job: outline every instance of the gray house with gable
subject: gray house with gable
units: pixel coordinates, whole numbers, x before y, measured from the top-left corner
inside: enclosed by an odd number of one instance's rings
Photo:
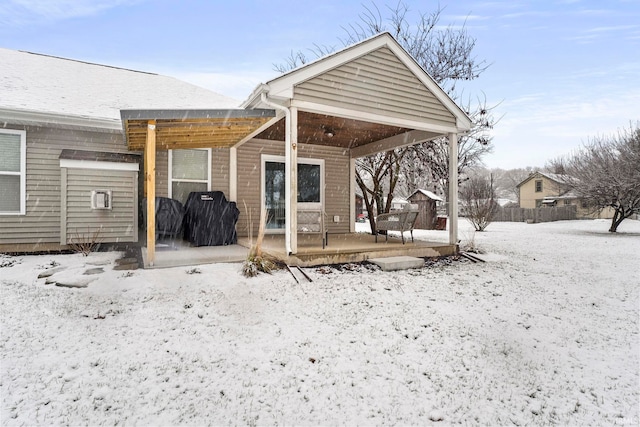
[[[355,225],[355,162],[356,158],[441,137],[449,138],[451,152],[457,153],[457,136],[469,130],[471,120],[391,36],[385,32],[263,83],[242,103],[170,77],[29,53],[0,49],[0,152],[0,252],[56,250],[67,247],[73,236],[99,228],[104,242],[143,242],[148,265],[155,265],[155,215],[145,216],[146,236],[139,236],[138,227],[142,199],[147,198],[147,211],[154,211],[152,202],[159,196],[183,201],[191,191],[220,190],[242,210],[236,229],[241,238],[257,231],[262,213],[267,213],[267,234],[281,236],[280,249],[289,262],[304,264],[303,253],[322,262],[338,260],[327,256],[332,246],[312,250],[305,247],[301,212],[319,212],[329,232],[348,242]],[[454,252],[457,241],[456,185],[452,185],[450,199],[454,202],[449,225],[449,245],[427,253],[434,255]],[[350,260],[368,259],[364,249],[354,249]],[[396,250],[410,253],[413,249],[407,246]],[[455,166],[450,181],[457,183]]]

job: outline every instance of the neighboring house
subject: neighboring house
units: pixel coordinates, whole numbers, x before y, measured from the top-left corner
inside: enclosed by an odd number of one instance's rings
[[[601,211],[596,210],[585,201],[573,193],[566,184],[572,179],[569,176],[537,171],[531,174],[517,186],[520,193],[520,208],[527,208],[551,207],[560,206],[568,206],[572,205],[576,206],[576,218],[613,218],[613,210],[608,208]]]
[[[355,158],[440,137],[449,137],[451,151],[457,152],[457,135],[469,131],[471,120],[387,32],[295,69],[258,87],[241,106],[225,97],[169,77],[27,53],[0,49],[0,149],[9,161],[0,162],[1,197],[0,214],[0,251],[28,251],[66,248],[73,235],[101,227],[106,241],[138,242],[137,221],[139,204],[145,196],[152,210],[156,195],[184,201],[190,191],[220,190],[242,211],[236,228],[240,237],[258,229],[261,212],[267,212],[267,233],[283,233],[285,254],[297,254],[298,213],[317,210],[329,220],[331,233],[353,233],[356,210]],[[152,266],[155,254],[155,215],[147,215],[146,256]],[[449,238],[451,246],[457,243],[457,220],[453,218]],[[456,168],[452,168],[451,182],[457,182]],[[452,185],[451,197],[457,197],[457,187]]]

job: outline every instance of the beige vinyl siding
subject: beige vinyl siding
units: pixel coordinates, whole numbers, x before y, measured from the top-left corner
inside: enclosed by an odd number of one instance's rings
[[[100,230],[99,238],[103,242],[132,242],[137,241],[137,182],[138,172],[127,171],[66,168],[67,191],[66,196],[66,227],[67,243],[79,238],[91,236],[96,230]],[[91,209],[91,194],[92,190],[112,190],[111,199],[112,209]]]
[[[251,232],[254,238],[257,236],[259,224],[261,201],[261,154],[284,156],[284,142],[278,142],[254,139],[239,147],[237,151],[237,206],[240,212],[238,222],[236,227],[238,236],[248,236]],[[252,229],[250,229],[248,217],[251,216]]]
[[[228,200],[229,198],[229,193],[230,171],[229,173],[230,151],[228,148],[212,148],[211,185],[212,191],[222,191],[225,195]]]
[[[456,118],[433,94],[388,48],[384,47],[300,84],[295,87],[295,99],[299,100],[383,115],[399,118],[422,121],[445,126],[456,125]]]
[[[329,233],[348,233],[350,228],[349,167],[349,157],[343,148],[328,147],[313,145],[299,144],[298,157],[305,158],[324,159],[324,199],[327,225]],[[237,229],[239,236],[248,236],[249,232],[248,212],[250,212],[253,237],[257,235],[259,224],[262,188],[261,175],[261,155],[267,155],[284,156],[284,142],[278,142],[254,139],[240,147],[237,152],[238,166],[238,197],[237,204],[240,214]],[[340,217],[340,222],[334,223],[332,218],[336,215]]]
[[[92,150],[106,152],[128,153],[121,132],[95,132],[44,127],[24,126],[8,126],[8,128],[26,130],[26,215],[0,216],[0,250],[12,250],[18,248],[23,251],[58,247],[60,240],[60,180],[61,172],[59,157],[62,149],[71,149]]]

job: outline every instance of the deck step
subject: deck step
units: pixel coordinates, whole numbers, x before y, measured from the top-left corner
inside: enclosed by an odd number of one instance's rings
[[[403,270],[415,268],[422,268],[425,262],[423,258],[419,258],[408,256],[394,256],[396,257],[374,258],[368,259],[368,261],[377,265],[384,271],[390,271]]]

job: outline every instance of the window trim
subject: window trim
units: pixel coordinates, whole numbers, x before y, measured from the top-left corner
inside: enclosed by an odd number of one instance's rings
[[[299,157],[297,160],[297,164],[301,164],[320,165],[320,202],[297,202],[298,210],[301,211],[305,210],[324,209],[325,197],[324,193],[325,181],[325,160],[318,158],[303,158]],[[285,164],[285,157],[276,155],[262,154],[261,159],[260,209],[262,213],[265,209],[265,174],[266,170],[265,166],[266,162],[275,162]],[[276,233],[284,233],[285,229],[281,228],[282,229],[265,229],[265,233],[269,234]],[[288,191],[286,187],[284,191]]]
[[[172,186],[173,182],[188,182],[201,183],[205,182],[204,180],[182,179],[174,179],[172,173],[173,157],[173,153],[174,149],[170,149],[168,155],[168,194],[167,192],[169,198],[173,198],[172,190]],[[207,161],[207,191],[211,191],[212,185],[211,186],[212,176],[212,148],[188,148],[187,150],[204,150],[208,152]]]
[[[535,180],[534,183],[534,189],[536,193],[541,192],[543,192],[543,180],[539,179],[541,180]],[[538,184],[540,184],[540,188],[538,191]]]
[[[20,171],[18,172],[0,171],[0,175],[11,176],[20,176],[20,204],[19,211],[0,211],[0,216],[21,215],[26,215],[26,130],[0,129],[0,133],[19,135],[20,137]]]

